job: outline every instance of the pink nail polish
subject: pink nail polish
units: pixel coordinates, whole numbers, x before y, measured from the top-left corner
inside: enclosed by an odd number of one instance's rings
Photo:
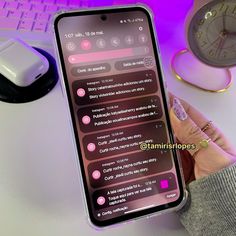
[[[175,113],[175,114],[179,120],[183,121],[187,119],[188,117],[187,113],[186,113],[184,108],[179,100],[180,99],[174,98],[173,103],[173,109]]]

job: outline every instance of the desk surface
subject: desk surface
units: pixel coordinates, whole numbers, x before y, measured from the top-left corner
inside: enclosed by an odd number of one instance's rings
[[[15,105],[0,102],[0,212],[0,235],[9,236],[23,235],[28,236],[62,236],[67,235],[74,236],[81,235],[85,236],[92,235],[95,231],[89,226],[83,206],[83,198],[81,192],[81,186],[78,176],[78,171],[75,164],[75,155],[72,143],[72,138],[65,103],[59,82],[54,90],[40,100],[26,104]],[[160,24],[162,29],[161,46],[165,76],[170,91],[187,100],[197,107],[211,119],[215,121],[236,145],[235,133],[236,129],[236,113],[235,109],[236,89],[236,82],[226,93],[218,94],[212,94],[192,88],[174,79],[170,69],[170,59],[174,52],[184,46],[183,22],[167,22],[163,20]],[[109,229],[105,231],[97,231],[101,236],[112,235],[134,235],[138,236],[145,235],[177,235],[188,235],[181,225],[175,213],[142,220],[135,223],[131,223]]]

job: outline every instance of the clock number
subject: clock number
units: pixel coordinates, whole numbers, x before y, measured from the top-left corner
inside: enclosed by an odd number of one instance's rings
[[[211,49],[208,53],[209,55],[213,57],[215,54],[213,49]]]
[[[217,15],[217,11],[215,10],[211,10],[207,11],[207,13],[205,14],[205,18],[207,21],[207,19],[212,17],[213,18]]]
[[[225,5],[225,3],[222,3],[221,8],[220,6],[219,11],[222,11],[224,9]],[[224,11],[226,14],[229,9],[229,6],[228,4]]]
[[[232,12],[232,14],[236,14],[236,6],[235,6]]]
[[[228,10],[229,10],[229,6],[227,4],[227,6],[224,12],[225,12],[226,15]]]
[[[201,39],[203,32],[201,31],[199,31],[196,33],[196,37],[199,39]]]
[[[211,13],[212,13],[212,17],[215,17],[217,15],[217,11],[216,10],[212,10]]]
[[[222,11],[225,5],[223,2],[219,10],[220,11]]]
[[[201,45],[199,46],[203,47],[207,45],[207,42],[206,41],[202,41]]]
[[[199,20],[198,25],[200,26],[204,24],[205,20],[204,19],[200,19],[202,20]]]
[[[225,51],[223,53],[223,57],[226,58],[227,57],[227,53],[229,52]]]

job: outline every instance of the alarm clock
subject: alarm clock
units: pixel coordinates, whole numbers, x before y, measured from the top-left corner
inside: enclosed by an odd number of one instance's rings
[[[228,68],[236,65],[236,0],[195,0],[193,6],[188,15],[186,19],[185,25],[186,29],[186,35],[188,47],[195,56],[202,62],[213,67]]]

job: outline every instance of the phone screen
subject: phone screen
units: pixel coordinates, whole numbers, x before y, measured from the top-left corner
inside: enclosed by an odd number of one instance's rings
[[[105,226],[177,206],[183,198],[183,192],[179,167],[175,150],[159,149],[152,149],[144,150],[148,143],[158,144],[173,143],[173,139],[171,131],[159,60],[150,15],[143,7],[134,7],[69,13],[63,13],[56,18],[55,25],[55,32],[67,94],[81,169],[90,218],[93,223],[98,226]]]

